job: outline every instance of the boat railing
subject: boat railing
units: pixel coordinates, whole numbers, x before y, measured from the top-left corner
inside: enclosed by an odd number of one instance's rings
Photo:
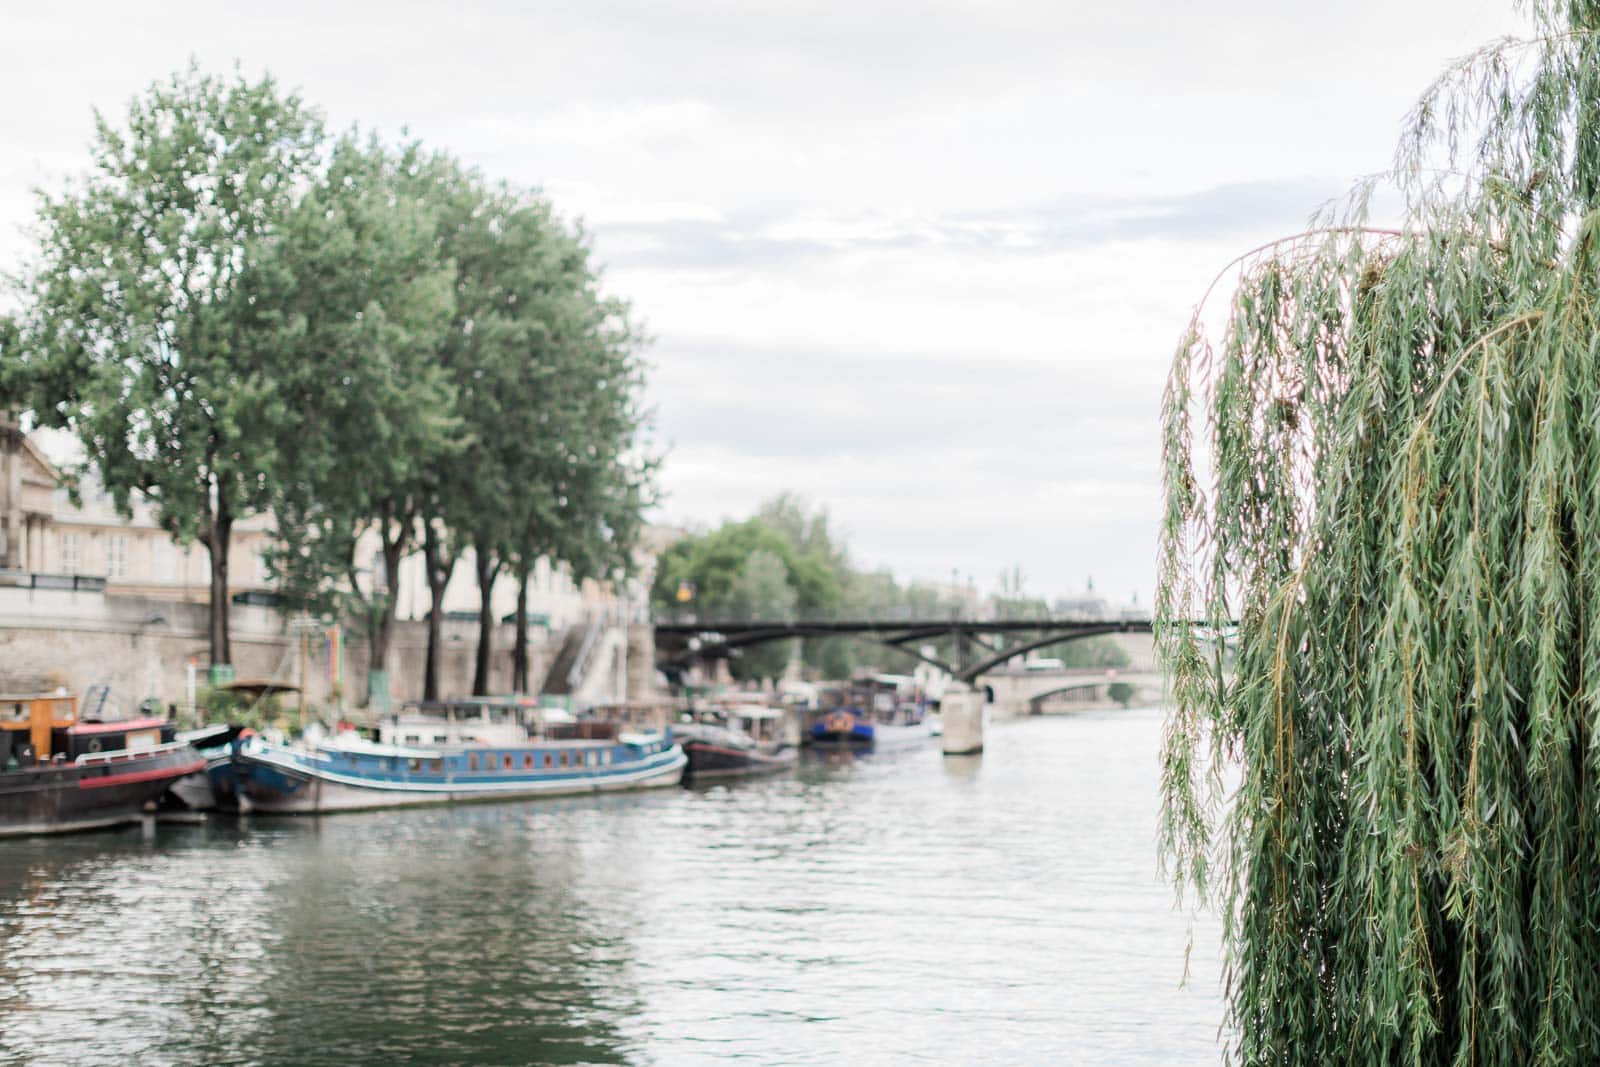
[[[121,762],[138,757],[146,757],[150,755],[179,750],[189,747],[189,741],[173,741],[152,746],[133,749],[123,749],[82,754],[75,758],[74,764],[80,766],[89,766]]]

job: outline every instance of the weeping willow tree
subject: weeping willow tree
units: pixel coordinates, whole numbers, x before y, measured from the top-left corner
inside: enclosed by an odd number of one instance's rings
[[[1498,42],[1453,66],[1424,96],[1408,121],[1392,175],[1405,221],[1391,230],[1369,225],[1370,185],[1319,218],[1314,230],[1255,251],[1222,276],[1239,282],[1226,308],[1201,306],[1174,359],[1164,411],[1165,510],[1158,634],[1177,698],[1165,737],[1163,851],[1180,889],[1217,906],[1224,919],[1229,1058],[1245,1064],[1511,1065],[1600,1063],[1600,70],[1600,0],[1529,4],[1530,37]]]

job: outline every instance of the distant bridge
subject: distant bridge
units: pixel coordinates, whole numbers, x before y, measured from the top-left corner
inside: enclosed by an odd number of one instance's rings
[[[740,649],[777,640],[845,636],[877,642],[932,665],[960,681],[971,683],[974,679],[1032,651],[1073,640],[1111,634],[1152,634],[1152,622],[1146,618],[1113,620],[1019,619],[997,620],[959,619],[827,621],[656,621],[655,626],[657,657],[663,666],[685,668],[695,662],[728,658]],[[922,644],[950,636],[956,650],[955,662],[947,662],[923,651]],[[993,638],[1002,634],[1025,634],[1027,639],[1003,649]]]
[[[1119,683],[1131,687],[1132,699],[1141,702],[1160,701],[1166,694],[1166,677],[1159,671],[1144,669],[1106,669],[1071,668],[1056,670],[1014,670],[998,671],[983,677],[979,683],[987,701],[1010,715],[1037,714],[1050,697],[1088,691],[1095,693]]]

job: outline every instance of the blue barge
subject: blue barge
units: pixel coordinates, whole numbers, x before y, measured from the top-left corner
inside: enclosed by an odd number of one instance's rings
[[[445,803],[504,800],[671,786],[681,782],[687,758],[666,731],[631,730],[614,721],[574,719],[565,713],[518,702],[475,700],[436,704],[416,704],[381,722],[376,743],[346,731],[299,745],[274,744],[254,735],[236,742],[231,759],[210,769],[213,791],[222,807],[264,813],[317,813]]]

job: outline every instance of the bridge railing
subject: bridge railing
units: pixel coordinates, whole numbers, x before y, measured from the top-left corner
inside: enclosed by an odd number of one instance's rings
[[[975,624],[996,623],[1006,626],[1028,625],[1043,629],[1054,626],[1147,621],[1147,617],[1128,614],[1104,614],[1071,613],[1054,615],[1004,615],[979,611],[957,614],[923,611],[902,607],[883,609],[796,613],[781,618],[754,612],[698,612],[690,610],[652,611],[650,621],[656,625],[678,627],[700,626],[709,631],[718,629],[720,625],[794,627],[809,625],[891,624],[904,623],[909,626],[932,626],[946,621],[953,627],[970,627]]]

